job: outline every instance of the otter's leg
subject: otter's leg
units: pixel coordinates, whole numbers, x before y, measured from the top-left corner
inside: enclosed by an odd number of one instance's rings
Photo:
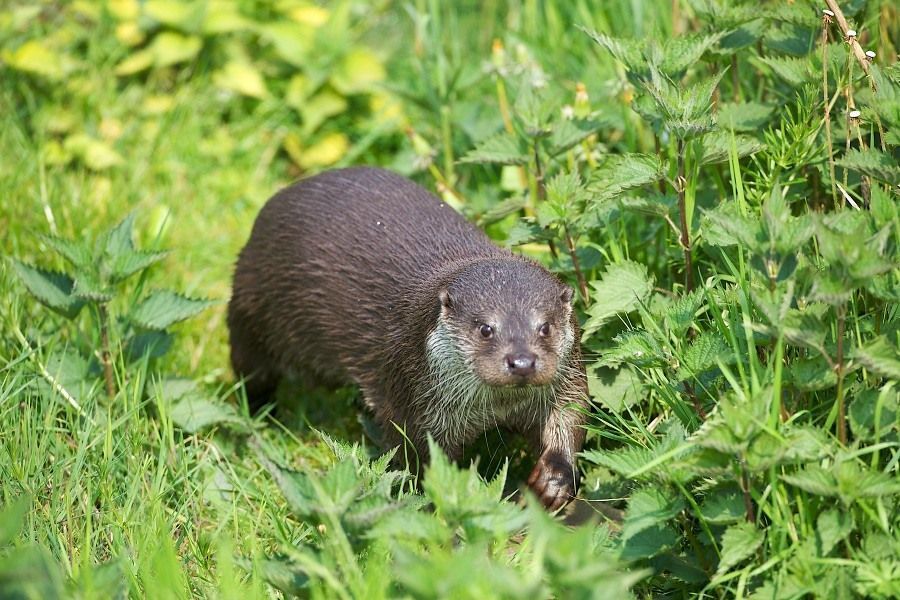
[[[586,404],[584,397],[579,395],[575,398],[564,401],[561,397],[558,405],[551,407],[541,427],[536,427],[525,434],[540,453],[538,460],[528,479],[527,483],[548,510],[555,510],[562,507],[574,498],[576,491],[577,474],[576,469],[576,454],[582,447],[585,433],[583,428]]]
[[[255,411],[271,400],[280,379],[280,373],[274,369],[274,365],[260,340],[245,327],[243,323],[248,322],[230,312],[228,321],[230,333],[231,359],[234,372],[237,377],[244,379],[248,400],[251,410]]]

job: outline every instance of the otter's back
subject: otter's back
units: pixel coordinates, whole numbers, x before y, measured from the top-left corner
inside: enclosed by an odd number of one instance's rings
[[[403,300],[418,296],[436,274],[453,262],[509,254],[493,245],[483,233],[431,193],[403,177],[381,169],[353,168],[327,172],[301,181],[273,196],[260,212],[248,243],[240,255],[235,275],[234,318],[240,318],[240,312],[257,321],[253,327],[283,367],[306,366],[328,379],[346,380],[359,356],[378,351],[399,328],[420,324],[404,322],[419,315],[409,315]]]

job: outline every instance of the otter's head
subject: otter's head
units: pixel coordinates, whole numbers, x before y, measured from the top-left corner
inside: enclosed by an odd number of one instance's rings
[[[464,270],[439,293],[440,310],[437,330],[451,341],[455,353],[481,382],[492,387],[546,386],[552,382],[572,348],[575,336],[570,319],[572,308],[573,291],[538,265],[518,258],[476,264]]]

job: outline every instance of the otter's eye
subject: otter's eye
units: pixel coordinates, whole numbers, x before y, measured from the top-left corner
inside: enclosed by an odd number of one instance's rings
[[[493,333],[493,329],[490,325],[486,324],[482,324],[479,329],[481,336],[486,339],[492,337]]]
[[[541,337],[546,337],[550,335],[550,325],[547,321],[540,326],[538,332]]]

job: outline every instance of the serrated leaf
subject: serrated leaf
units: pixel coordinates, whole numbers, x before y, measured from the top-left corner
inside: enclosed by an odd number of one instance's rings
[[[95,274],[88,272],[82,272],[76,276],[75,282],[72,291],[73,296],[89,301],[100,303],[104,303],[110,301],[113,297],[112,292],[99,280]]]
[[[746,508],[741,490],[734,485],[715,488],[707,493],[704,501],[700,508],[700,513],[703,519],[712,524],[720,525],[738,522],[746,516]]]
[[[847,537],[854,528],[853,518],[852,513],[843,510],[829,509],[819,514],[817,521],[816,535],[819,552],[819,556],[823,557],[828,555],[837,543]]]
[[[806,392],[825,390],[835,386],[837,382],[837,375],[823,357],[813,357],[815,358],[797,360],[788,365],[786,373],[788,382],[799,390]]]
[[[718,110],[718,122],[724,129],[728,129],[738,132],[756,132],[761,131],[770,119],[775,108],[773,105],[754,102],[726,103],[719,103]]]
[[[743,522],[730,527],[723,533],[720,554],[720,561],[716,572],[719,576],[728,572],[734,567],[754,554],[764,541],[764,532],[758,529],[754,524]]]
[[[699,160],[702,165],[719,163],[729,160],[732,150],[740,158],[753,154],[765,148],[765,144],[749,136],[743,135],[733,135],[729,132],[721,131],[715,131],[702,137],[702,154]]]
[[[599,32],[589,30],[582,28],[597,44],[608,51],[611,55],[630,69],[641,73],[646,71],[647,65],[643,53],[644,44],[639,40],[620,38],[615,38]]]
[[[669,301],[665,304],[663,309],[654,311],[655,316],[662,319],[670,333],[680,339],[687,331],[693,322],[703,300],[703,290],[698,289],[678,297],[674,300]]]
[[[89,268],[93,261],[93,256],[90,247],[86,244],[79,241],[65,239],[48,235],[39,235],[41,240],[65,258],[70,264],[78,269],[84,269]]]
[[[168,255],[168,251],[149,252],[141,251],[134,251],[118,255],[112,262],[110,266],[110,278],[113,283],[122,281],[162,260]]]
[[[632,153],[628,154],[611,155],[597,168],[593,170],[588,186],[589,191],[595,195],[590,202],[597,204],[616,198],[625,192],[658,181],[662,175],[663,167],[658,157],[654,155]]]
[[[760,232],[759,223],[752,221],[738,213],[738,209],[735,203],[723,203],[711,210],[704,210],[702,227],[706,241],[715,246],[728,246],[739,245],[744,246],[751,251],[756,251],[761,247],[758,239]]]
[[[529,154],[518,139],[509,133],[504,132],[488,138],[477,145],[475,149],[471,150],[460,160],[464,163],[490,163],[512,165],[520,165],[527,164],[529,160]]]
[[[665,522],[673,518],[685,508],[684,499],[679,494],[660,486],[649,486],[634,493],[629,501],[621,535],[624,541],[651,527]]]
[[[900,413],[900,393],[891,385],[886,385],[880,392],[873,390],[865,390],[854,399],[849,406],[848,415],[852,430],[855,436],[861,439],[873,439],[877,425],[878,433],[882,436],[890,430],[900,428],[900,421],[898,417]]]
[[[751,62],[759,61],[772,69],[776,75],[795,87],[801,86],[817,76],[812,70],[810,61],[805,58],[801,58],[778,56],[767,56],[754,59]]]
[[[163,330],[176,323],[188,319],[216,303],[215,301],[200,299],[194,299],[166,290],[154,292],[138,304],[130,316],[131,320],[140,326],[148,329]]]
[[[31,294],[43,304],[67,318],[72,319],[78,314],[84,304],[83,300],[71,294],[75,283],[66,274],[36,268],[16,260],[12,260],[13,267],[19,278]]]
[[[623,542],[623,546],[620,557],[624,560],[636,560],[655,556],[674,546],[678,540],[678,536],[671,526],[661,524],[657,524],[641,531]]]
[[[584,326],[584,337],[588,336],[600,328],[609,320],[617,314],[636,310],[641,304],[646,302],[653,288],[653,282],[648,274],[646,266],[632,261],[625,261],[609,265],[599,281],[592,281],[591,305],[587,312],[589,317]]]
[[[782,475],[781,479],[789,484],[799,488],[810,493],[822,496],[837,496],[839,493],[837,482],[833,474],[815,465],[809,465],[804,469],[790,475]]]
[[[563,119],[556,123],[549,139],[549,154],[554,157],[570,149],[574,146],[598,131],[604,125],[601,121],[586,119]]]
[[[587,370],[589,395],[615,413],[619,413],[640,401],[643,396],[643,387],[641,379],[630,367],[622,367],[615,370],[597,365],[590,365]]]
[[[896,159],[887,154],[873,148],[869,148],[864,150],[852,149],[845,153],[836,163],[842,167],[855,170],[863,174],[885,182],[893,186],[900,185],[900,167]]]
[[[215,425],[226,425],[243,431],[247,428],[245,421],[238,415],[230,405],[219,402],[215,402],[193,393],[189,393],[176,402],[170,409],[170,415],[174,423],[189,433],[195,433]]]
[[[664,366],[667,362],[665,353],[657,341],[646,331],[626,331],[614,337],[615,347],[604,349],[601,353],[601,358],[598,362],[599,365],[617,368],[623,363],[639,367],[657,367]]]
[[[900,381],[900,351],[888,341],[887,337],[882,335],[869,342],[864,346],[854,349],[852,357],[868,370],[879,375]]]
[[[694,340],[681,356],[682,364],[677,377],[682,380],[695,376],[716,366],[718,360],[728,364],[734,361],[732,349],[723,337],[718,332],[706,331]]]

